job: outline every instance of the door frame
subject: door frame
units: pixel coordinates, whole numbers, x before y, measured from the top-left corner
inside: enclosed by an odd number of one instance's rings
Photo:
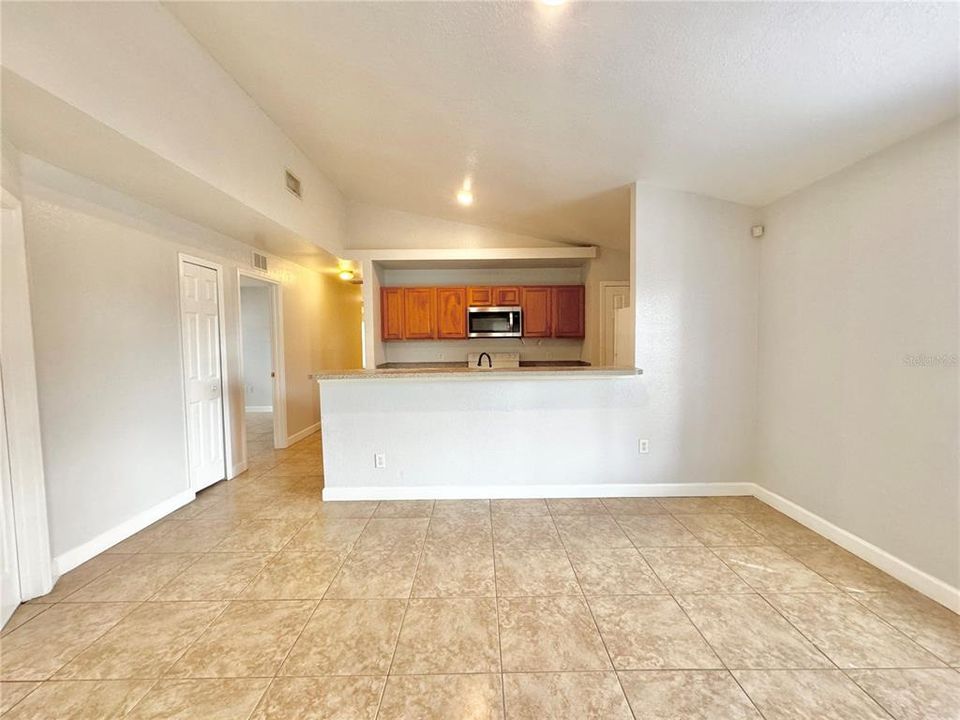
[[[228,371],[226,338],[224,281],[225,275],[223,265],[202,257],[180,252],[178,256],[178,292],[177,299],[180,357],[180,374],[183,416],[185,421],[184,430],[184,439],[186,451],[186,469],[191,491],[197,491],[190,474],[189,443],[187,420],[187,399],[185,377],[185,367],[183,361],[183,320],[182,297],[183,267],[185,263],[197,265],[213,270],[217,273],[218,297],[218,315],[221,383],[222,433],[224,448],[224,479],[230,479],[235,476],[232,460],[233,454],[233,446],[231,429],[230,376]]]
[[[21,601],[47,594],[53,588],[54,574],[49,535],[34,347],[34,341],[30,315],[31,309],[25,247],[22,206],[20,200],[3,187],[0,204],[4,210],[15,213],[17,233],[5,234],[2,241],[13,256],[14,283],[3,282],[5,300],[24,309],[14,320],[14,337],[5,337],[3,402],[6,416],[6,427],[13,498],[13,510]]]
[[[287,446],[286,389],[282,302],[282,283],[278,280],[262,274],[242,268],[237,268],[237,325],[236,329],[239,345],[240,378],[244,383],[242,317],[242,305],[240,279],[246,277],[265,283],[270,288],[271,312],[271,341],[272,361],[275,375],[273,386],[273,417],[274,449],[281,449]],[[240,464],[245,468],[248,462],[246,423],[246,403],[241,406],[240,423],[240,431],[242,455]]]
[[[599,326],[598,330],[599,350],[600,357],[602,362],[605,348],[606,336],[604,319],[604,299],[606,288],[619,287],[626,288],[629,292],[630,286],[630,280],[623,280],[609,281],[598,281],[599,291],[599,301],[598,306]]]

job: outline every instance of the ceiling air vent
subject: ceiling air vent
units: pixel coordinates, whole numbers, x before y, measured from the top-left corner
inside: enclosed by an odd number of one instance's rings
[[[294,175],[289,170],[285,170],[285,186],[290,192],[299,198],[302,198],[301,182],[299,178]]]
[[[252,254],[252,263],[254,267],[266,273],[268,269],[267,256],[254,252]]]

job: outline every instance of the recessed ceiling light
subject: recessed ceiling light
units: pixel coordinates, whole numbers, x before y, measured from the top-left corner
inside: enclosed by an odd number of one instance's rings
[[[468,189],[461,189],[456,196],[458,203],[464,206],[468,206],[472,205],[474,198],[472,192]]]

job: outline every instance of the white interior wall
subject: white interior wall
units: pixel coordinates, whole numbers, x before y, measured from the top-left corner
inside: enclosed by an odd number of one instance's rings
[[[239,377],[238,267],[249,268],[251,248],[36,160],[23,157],[24,219],[31,287],[52,554],[61,570],[99,550],[105,536],[119,540],[117,529],[188,490],[179,337],[178,252],[186,252],[224,265],[226,366],[233,425],[234,471],[241,469],[240,414],[244,396]],[[274,257],[271,276],[282,283],[288,434],[315,428],[319,414],[314,371],[359,366],[359,290],[351,285]]]
[[[273,401],[273,379],[270,375],[273,371],[272,344],[272,317],[270,295],[270,288],[263,286],[240,286],[240,294],[243,382],[245,394],[245,406],[250,409],[272,409]]]
[[[752,208],[711,198],[637,184],[635,188],[635,244],[634,253],[635,363],[644,370],[650,445],[649,463],[655,466],[662,481],[753,481],[755,458],[759,244],[749,233],[757,212]]]
[[[897,145],[775,203],[763,211],[766,234],[761,244],[759,479],[763,486],[956,588],[960,586],[960,464],[958,454],[958,126],[956,120]]]

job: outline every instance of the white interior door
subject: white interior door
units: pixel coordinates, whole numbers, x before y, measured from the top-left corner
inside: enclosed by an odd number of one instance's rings
[[[628,306],[630,292],[629,283],[605,283],[601,285],[602,299],[601,343],[602,351],[602,365],[607,366],[617,365],[616,341],[617,335],[616,321],[617,311]]]
[[[2,378],[0,378],[0,444],[0,474],[2,482],[2,517],[0,521],[0,552],[2,556],[0,560],[0,627],[5,624],[21,602],[22,596],[21,590],[13,499],[12,477],[6,419],[6,415],[2,401]]]
[[[218,271],[214,269],[184,261],[181,265],[181,319],[183,358],[185,381],[189,468],[192,489],[199,490],[226,477],[225,461],[220,338]]]

